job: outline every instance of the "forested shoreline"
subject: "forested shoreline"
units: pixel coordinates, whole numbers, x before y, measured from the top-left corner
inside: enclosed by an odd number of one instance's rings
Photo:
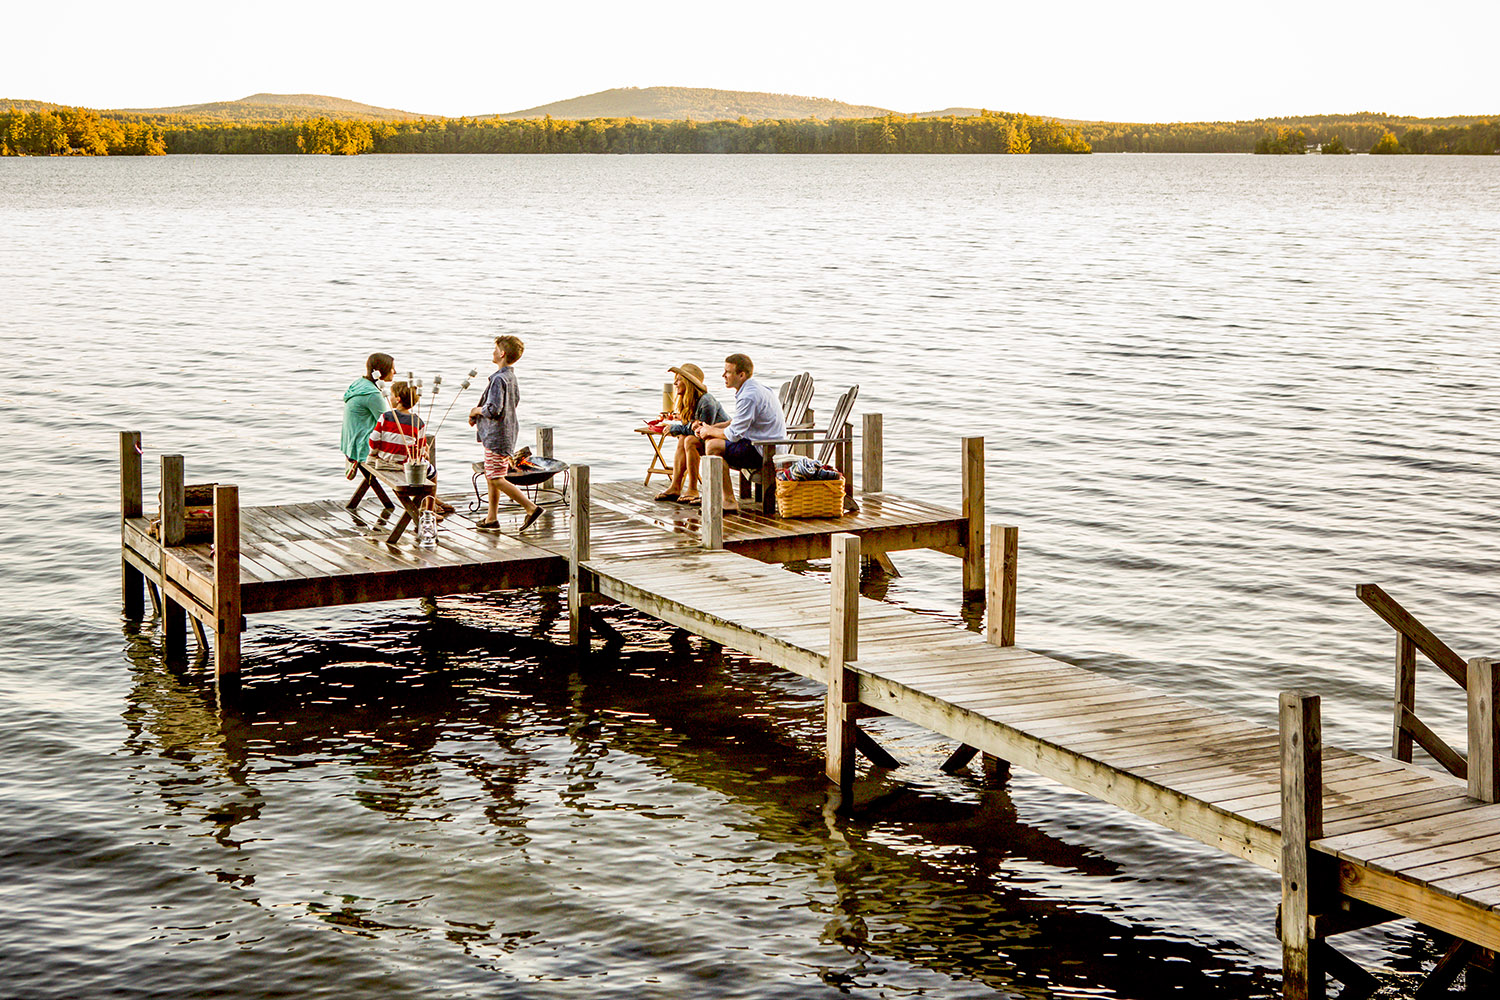
[[[401,120],[364,120],[321,117],[244,122],[170,115],[143,115],[76,108],[0,112],[0,156],[73,155],[460,153],[769,154],[778,153],[1000,154],[1118,152],[1339,153],[1492,154],[1500,150],[1500,120],[1444,119],[1413,121],[1372,114],[1232,122],[1155,124],[1097,123],[1069,124],[1030,115],[985,111],[973,116],[921,117],[891,114],[876,118],[712,121],[668,121],[633,118],[558,119],[432,118]]]
[[[1083,135],[1095,152],[1157,152],[1304,153],[1321,146],[1323,152],[1490,155],[1500,151],[1500,119],[1410,121],[1372,114],[1329,116],[1313,119],[1265,119],[1247,122],[1148,124],[1098,123],[1080,127]]]
[[[892,115],[869,119],[726,121],[703,122],[630,119],[421,119],[401,121],[334,120],[325,117],[271,122],[236,123],[157,116],[127,121],[84,108],[0,113],[0,155],[119,155],[208,154],[518,153],[1087,153],[1091,149],[1078,130],[1048,119],[987,111],[973,117],[919,118]]]

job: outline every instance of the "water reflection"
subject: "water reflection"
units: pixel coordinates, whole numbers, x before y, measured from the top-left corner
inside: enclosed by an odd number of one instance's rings
[[[1083,843],[1059,839],[1019,819],[1008,787],[975,771],[957,779],[871,770],[859,783],[853,817],[834,815],[821,774],[820,692],[813,686],[626,612],[611,613],[630,643],[581,659],[558,640],[565,630],[555,593],[450,600],[418,617],[382,619],[376,632],[314,637],[258,627],[239,700],[221,709],[203,672],[169,669],[148,635],[129,639],[134,683],[125,712],[128,753],[161,757],[155,792],[163,815],[193,817],[228,855],[217,867],[252,906],[297,906],[333,931],[392,943],[436,966],[515,976],[537,963],[562,980],[581,976],[606,953],[633,970],[700,968],[746,946],[764,954],[733,958],[750,977],[743,995],[801,995],[761,967],[805,966],[824,984],[845,991],[926,989],[937,976],[946,994],[978,987],[1028,994],[1259,996],[1275,992],[1266,974],[1231,942],[1206,947],[1035,892],[1049,871],[1102,880],[1120,876],[1120,866]],[[747,921],[743,942],[685,930],[706,920],[720,931]],[[291,882],[266,867],[266,857],[280,855],[303,876]],[[341,862],[315,860],[331,849]]]

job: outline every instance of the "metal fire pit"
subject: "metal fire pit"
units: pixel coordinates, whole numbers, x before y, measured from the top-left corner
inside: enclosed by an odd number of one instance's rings
[[[507,481],[523,490],[532,502],[546,507],[566,502],[567,493],[566,472],[569,463],[555,458],[546,458],[533,455],[527,458],[528,468],[514,470],[505,477]],[[484,507],[487,502],[485,489],[480,485],[485,478],[483,462],[474,462],[472,482],[475,498],[469,509],[471,513],[476,513]],[[561,486],[546,485],[562,472],[564,480]],[[501,497],[500,507],[508,509],[518,506]]]

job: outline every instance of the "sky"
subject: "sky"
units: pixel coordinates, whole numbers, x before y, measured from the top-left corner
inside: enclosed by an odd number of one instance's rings
[[[639,0],[635,3],[554,0],[548,4],[431,2],[414,4],[266,0],[237,5],[163,0],[131,4],[56,0],[12,6],[3,20],[11,43],[0,63],[0,96],[100,108],[157,107],[235,99],[259,92],[322,94],[424,114],[456,116],[508,112],[615,87],[682,86],[789,93],[912,112],[953,107],[977,107],[1079,119],[1134,121],[1238,120],[1288,115],[1373,111],[1416,116],[1500,114],[1500,73],[1496,73],[1493,40],[1500,35],[1500,0],[1430,0],[1426,3],[1266,0],[1255,5],[1151,0],[1136,3],[1057,0],[1024,4],[944,0],[899,4],[771,0],[750,4]]]

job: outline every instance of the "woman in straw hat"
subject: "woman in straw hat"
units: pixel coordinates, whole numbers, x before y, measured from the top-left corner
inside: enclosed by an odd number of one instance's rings
[[[723,408],[708,391],[702,369],[697,365],[689,363],[669,368],[674,376],[674,412],[662,414],[670,421],[666,427],[667,433],[678,439],[673,461],[673,473],[670,485],[654,498],[659,501],[674,501],[685,504],[699,503],[699,476],[703,442],[690,431],[694,421],[721,423],[729,419]]]

